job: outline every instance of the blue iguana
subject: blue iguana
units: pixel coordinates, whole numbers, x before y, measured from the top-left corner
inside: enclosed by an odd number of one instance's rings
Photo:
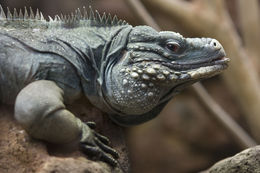
[[[84,96],[96,107],[108,114],[112,120],[120,125],[127,126],[143,123],[156,117],[170,99],[184,88],[199,80],[214,76],[227,68],[229,59],[225,57],[225,51],[217,40],[209,38],[185,38],[178,33],[167,31],[158,32],[149,26],[138,26],[134,27],[124,21],[106,14],[101,15],[95,11],[84,8],[69,15],[56,15],[54,19],[45,20],[39,9],[35,14],[31,9],[18,12],[15,8],[12,14],[9,9],[5,13],[0,6],[0,102],[7,104],[14,104],[15,110],[15,118],[32,137],[54,143],[64,144],[79,139],[79,147],[84,153],[97,156],[101,160],[115,166],[118,155],[116,151],[108,146],[108,139],[92,130],[93,123],[85,123],[71,113],[65,106]]]

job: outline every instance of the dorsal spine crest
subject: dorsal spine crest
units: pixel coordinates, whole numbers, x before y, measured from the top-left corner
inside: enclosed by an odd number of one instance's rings
[[[40,20],[40,13],[38,8],[36,11],[35,19],[37,20]]]
[[[13,20],[12,15],[10,11],[9,7],[7,7],[7,20],[12,20],[12,18]]]
[[[88,19],[91,20],[96,20],[96,18],[94,13],[90,5],[89,8],[89,12],[90,10]]]
[[[24,7],[24,18],[23,16],[24,20],[30,19],[29,18],[28,12],[26,7]]]
[[[14,8],[14,12],[13,17],[14,19],[19,18],[19,16],[17,12],[16,8]]]
[[[23,13],[21,8],[19,11],[19,19],[23,19]]]
[[[25,21],[26,23],[27,21],[34,22],[41,22],[41,21],[45,24],[49,25],[54,24],[54,26],[56,25],[60,25],[66,27],[70,27],[72,28],[80,26],[80,25],[87,26],[87,25],[99,27],[106,26],[112,26],[127,25],[127,23],[123,20],[119,20],[116,15],[112,17],[110,13],[107,16],[104,12],[101,16],[100,13],[96,10],[94,11],[90,5],[88,11],[84,6],[82,12],[79,8],[75,10],[75,12],[68,15],[62,15],[64,14],[54,16],[54,20],[52,17],[48,16],[49,20],[48,23],[43,16],[42,12],[40,12],[38,8],[34,14],[34,12],[30,6],[29,9],[29,13],[27,8],[25,6],[24,11],[21,9],[18,10],[14,7],[13,14],[7,6],[7,13],[5,13],[1,5],[0,6],[0,20],[5,21],[10,21],[8,22],[20,20],[21,22]]]
[[[33,20],[35,19],[34,13],[31,7],[29,8],[30,10],[30,19]]]
[[[6,16],[3,9],[1,5],[0,6],[0,12],[1,10],[0,14],[0,18],[1,20],[5,20],[6,18]]]

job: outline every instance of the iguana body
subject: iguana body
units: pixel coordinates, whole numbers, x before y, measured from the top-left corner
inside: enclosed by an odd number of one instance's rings
[[[79,139],[82,150],[91,155],[98,155],[100,159],[114,165],[116,162],[109,154],[116,157],[116,152],[107,146],[107,139],[96,133],[90,128],[91,124],[84,124],[68,110],[65,105],[70,104],[80,97],[85,97],[95,106],[108,113],[112,120],[122,125],[130,125],[139,124],[155,117],[171,97],[185,87],[199,80],[213,76],[226,68],[228,60],[222,47],[216,40],[208,38],[185,38],[175,32],[158,32],[147,26],[133,27],[120,20],[95,13],[91,9],[88,17],[85,8],[83,14],[77,9],[74,15],[60,17],[56,16],[54,22],[51,18],[48,23],[37,10],[35,17],[31,11],[29,17],[27,10],[18,14],[15,10],[12,16],[9,10],[6,17],[1,7],[0,36],[0,102],[15,104],[15,117],[33,137],[56,143],[64,143]]]

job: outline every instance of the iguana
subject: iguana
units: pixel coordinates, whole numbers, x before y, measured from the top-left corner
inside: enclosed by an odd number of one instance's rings
[[[170,99],[184,88],[200,80],[214,76],[227,68],[229,59],[225,57],[225,51],[217,40],[209,38],[185,38],[178,33],[167,31],[158,32],[149,26],[132,26],[124,21],[106,14],[101,15],[96,11],[84,8],[69,15],[56,15],[54,19],[45,20],[42,14],[38,9],[35,15],[32,9],[17,12],[16,8],[12,13],[8,9],[6,14],[0,6],[0,102],[7,104],[14,104],[15,112],[15,118],[32,137],[54,143],[64,144],[79,139],[79,147],[84,153],[96,156],[101,160],[115,166],[118,155],[116,151],[108,146],[108,139],[92,130],[94,123],[85,123],[71,113],[65,106],[84,96],[96,107],[108,114],[112,120],[120,125],[127,126],[143,123],[156,117]]]

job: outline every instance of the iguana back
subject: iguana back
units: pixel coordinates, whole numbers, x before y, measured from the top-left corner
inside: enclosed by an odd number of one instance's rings
[[[85,8],[83,8],[84,13],[82,15],[79,9],[75,11],[75,15],[55,16],[55,20],[50,18],[49,22],[45,20],[41,12],[37,11],[35,15],[30,7],[30,16],[26,8],[24,13],[20,10],[19,15],[15,9],[12,15],[8,8],[7,16],[3,11],[2,7],[0,7],[1,14],[0,31],[0,37],[1,41],[0,50],[0,70],[1,74],[0,79],[0,100],[5,103],[14,103],[16,97],[21,89],[31,82],[44,79],[55,81],[62,89],[67,91],[69,96],[65,102],[71,102],[82,94],[83,90],[80,81],[83,77],[83,83],[95,80],[98,76],[102,60],[102,51],[107,42],[111,41],[111,38],[114,32],[130,27],[127,23],[116,18],[112,19],[110,15],[106,15],[100,16],[99,12],[94,13],[91,8],[89,17]],[[94,96],[95,87],[90,84],[87,92]]]

